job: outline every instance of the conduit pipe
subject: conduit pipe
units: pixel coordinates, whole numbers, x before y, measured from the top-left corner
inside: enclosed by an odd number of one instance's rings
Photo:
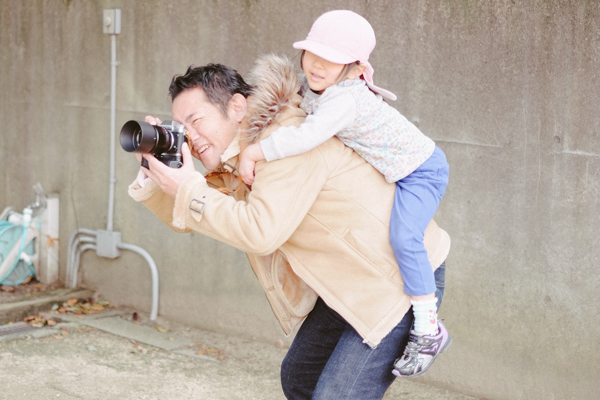
[[[97,247],[95,242],[88,242],[77,249],[77,251],[74,256],[73,264],[75,269],[72,276],[71,287],[74,288],[77,286],[77,273],[80,261],[81,254],[86,251],[92,249],[97,251]]]
[[[159,292],[158,293],[159,280],[157,267],[154,261],[148,252],[138,246],[124,243],[118,243],[117,246],[121,249],[128,250],[136,252],[145,258],[149,265],[151,270],[152,278],[152,302],[150,318],[152,320],[156,320],[157,316]]]
[[[116,258],[120,256],[120,249],[132,251],[141,255],[148,263],[151,270],[152,280],[152,303],[150,315],[150,320],[156,320],[158,310],[159,282],[157,266],[148,252],[138,246],[121,242],[121,232],[113,232],[114,197],[116,180],[115,173],[116,107],[116,89],[117,67],[119,63],[116,59],[116,35],[120,34],[121,22],[121,13],[119,9],[104,10],[103,32],[111,35],[111,81],[110,128],[110,170],[107,227],[106,231],[81,228],[73,232],[69,241],[66,277],[67,283],[73,288],[77,286],[77,278],[81,254],[88,250],[95,250],[98,256],[109,258]]]
[[[69,241],[67,258],[66,281],[71,288],[77,287],[77,273],[79,264],[74,262],[77,258],[77,254],[82,251],[79,247],[81,243],[96,243],[96,231],[84,228],[80,228],[72,233]],[[90,236],[83,236],[84,234]]]
[[[113,228],[114,198],[116,180],[115,165],[115,140],[116,110],[116,81],[117,67],[119,63],[116,58],[116,34],[111,34],[111,93],[110,116],[110,169],[109,192],[108,207],[107,226],[107,230],[112,232]]]

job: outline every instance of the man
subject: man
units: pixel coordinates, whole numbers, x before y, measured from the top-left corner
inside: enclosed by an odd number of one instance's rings
[[[170,169],[150,155],[145,155],[150,169],[141,168],[139,178],[129,188],[130,195],[145,205],[175,230],[199,232],[244,250],[286,335],[304,320],[282,365],[281,376],[284,393],[290,399],[316,398],[321,399],[341,398],[380,399],[395,378],[392,372],[394,360],[402,355],[411,327],[410,299],[403,291],[403,282],[389,242],[389,222],[395,187],[359,156],[334,138],[305,154],[268,163],[257,162],[254,182],[250,191],[237,177],[238,158],[245,145],[266,137],[280,126],[299,125],[306,114],[298,107],[300,100],[298,79],[289,61],[273,56],[260,58],[250,77],[251,90],[234,70],[220,65],[191,68],[182,76],[175,76],[170,87],[174,120],[184,124],[190,135],[191,149],[182,148],[184,164],[180,169]],[[432,221],[425,234],[426,247],[439,284],[438,297],[443,295],[443,261],[449,252],[449,236]],[[213,172],[207,179],[193,169],[192,154]],[[147,122],[158,123],[155,118],[147,116]]]

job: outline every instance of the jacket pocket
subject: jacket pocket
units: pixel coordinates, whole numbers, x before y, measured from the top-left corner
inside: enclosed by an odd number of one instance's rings
[[[377,252],[372,249],[373,248],[353,234],[348,228],[342,235],[343,239],[358,253],[384,275],[390,277],[390,278],[399,273],[399,268],[396,263],[392,263]]]

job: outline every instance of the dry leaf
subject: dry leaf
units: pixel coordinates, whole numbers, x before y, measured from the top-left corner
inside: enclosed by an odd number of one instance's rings
[[[220,350],[219,349],[207,348],[203,348],[205,349],[201,349],[196,352],[197,355],[207,355],[215,358],[219,360],[224,360],[226,357],[224,353]]]
[[[158,326],[156,326],[155,329],[161,332],[163,332],[163,333],[168,331],[168,330],[162,327]]]

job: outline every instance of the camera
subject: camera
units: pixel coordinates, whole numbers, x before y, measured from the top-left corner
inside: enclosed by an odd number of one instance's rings
[[[183,158],[181,152],[181,148],[184,142],[188,142],[185,129],[183,125],[175,121],[165,121],[160,124],[155,126],[142,121],[130,120],[123,125],[120,134],[120,142],[123,149],[128,152],[141,153],[151,153],[160,161],[164,164],[172,168],[180,168],[183,164]],[[143,157],[141,165],[148,168],[148,163]]]

